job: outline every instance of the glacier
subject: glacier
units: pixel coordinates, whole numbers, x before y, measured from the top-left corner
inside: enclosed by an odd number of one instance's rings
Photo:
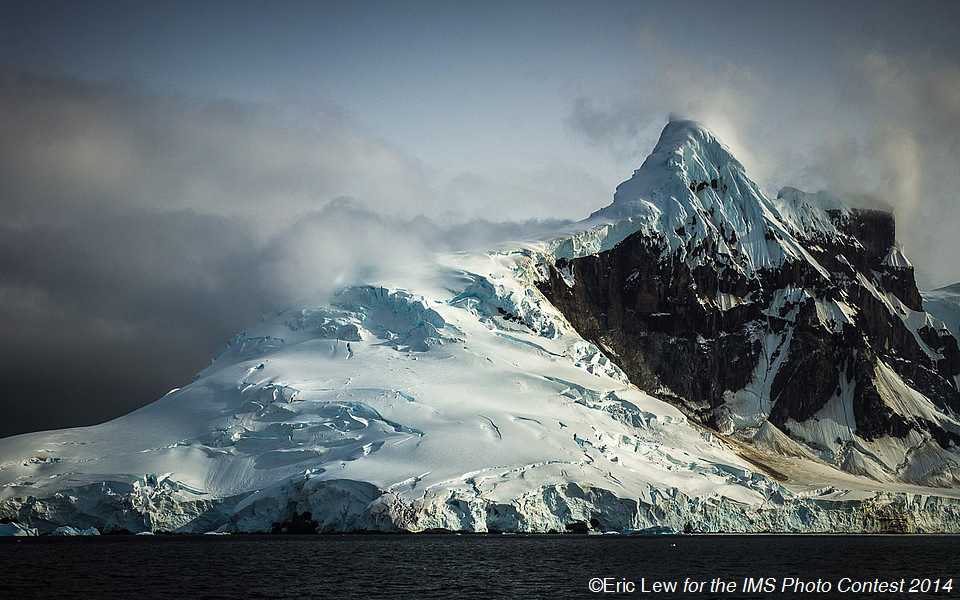
[[[817,262],[795,238],[797,232],[831,232],[822,210],[811,201],[789,201],[803,192],[786,188],[779,199],[768,200],[708,130],[693,122],[672,122],[644,166],[618,189],[611,206],[544,239],[520,242],[486,252],[438,255],[429,275],[402,286],[384,283],[347,287],[319,307],[278,309],[234,336],[192,382],[131,413],[101,425],[18,435],[0,441],[0,531],[39,533],[95,531],[103,532],[464,531],[566,532],[667,530],[697,532],[960,532],[960,488],[882,477],[855,452],[844,465],[831,464],[809,446],[761,419],[763,390],[737,397],[742,408],[727,431],[706,426],[627,378],[616,351],[584,339],[538,286],[561,261],[610,249],[639,230],[665,242],[669,253],[696,264],[704,255],[689,252],[691,235],[706,239],[715,228],[735,234],[740,243],[715,246],[714,253],[744,275],[796,258]],[[688,182],[738,189],[736,204],[704,198]],[[907,410],[927,410],[929,419],[954,423],[957,417],[912,395]],[[839,304],[822,307],[825,328],[856,316]],[[909,264],[900,252],[888,257],[893,268]],[[716,301],[731,308],[744,299],[723,296]],[[690,223],[693,214],[714,214],[715,220]],[[946,450],[923,461],[955,460]],[[750,440],[732,432],[752,427]],[[828,442],[834,431],[812,432]]]

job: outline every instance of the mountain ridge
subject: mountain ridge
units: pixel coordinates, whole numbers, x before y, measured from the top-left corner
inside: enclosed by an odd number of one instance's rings
[[[769,200],[710,131],[697,123],[670,122],[655,152],[617,192],[611,205],[550,238],[495,252],[443,256],[414,290],[362,284],[343,290],[323,306],[275,311],[236,335],[194,381],[133,413],[98,426],[22,435],[0,440],[0,519],[45,532],[64,525],[108,531],[228,532],[301,530],[630,531],[665,528],[681,531],[960,531],[960,489],[956,487],[953,398],[940,371],[954,369],[949,333],[917,307],[912,268],[896,247],[892,218],[881,213],[827,208],[795,189]],[[814,390],[842,392],[806,402],[793,378],[777,381],[781,367],[790,366]],[[939,405],[906,383],[943,392]],[[859,420],[864,408],[879,410],[876,422]],[[818,360],[796,366],[797,348]]]
[[[699,423],[728,433],[739,427],[760,427],[766,419],[819,450],[819,454],[833,464],[876,462],[887,476],[899,477],[900,460],[879,459],[868,443],[883,436],[907,440],[897,454],[917,453],[925,436],[937,440],[942,484],[955,485],[958,477],[947,456],[958,441],[960,350],[943,322],[925,313],[911,265],[897,245],[893,215],[879,210],[849,209],[825,194],[809,194],[785,187],[773,202],[741,170],[714,171],[713,162],[728,163],[723,147],[700,125],[669,123],[654,154],[617,193],[629,189],[631,200],[617,199],[607,210],[621,202],[644,215],[644,203],[664,207],[654,218],[660,234],[641,226],[610,248],[589,255],[559,258],[541,289],[584,337],[616,355],[633,383],[676,404]],[[821,411],[842,410],[847,414],[834,443],[806,424]],[[903,405],[919,389],[941,410]],[[789,383],[795,378],[814,386],[800,391]],[[700,156],[705,139],[709,157]]]

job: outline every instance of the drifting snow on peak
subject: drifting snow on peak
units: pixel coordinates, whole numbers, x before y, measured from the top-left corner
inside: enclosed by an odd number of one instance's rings
[[[708,187],[722,196],[724,183],[720,183],[726,174],[728,189],[734,172],[746,178],[745,170],[728,149],[715,135],[702,125],[694,121],[680,120],[667,123],[653,151],[631,178],[617,186],[613,204],[597,213],[628,218],[632,213],[645,208],[642,203],[651,202],[661,210],[670,210],[665,201],[671,198],[679,203],[689,200]],[[690,194],[677,195],[681,188],[689,190]]]
[[[743,166],[717,137],[704,126],[694,121],[678,120],[667,123],[653,151],[631,178],[618,186],[612,203],[565,232],[565,236],[554,243],[550,249],[557,258],[574,258],[610,249],[628,236],[641,231],[653,241],[662,244],[662,259],[686,261],[691,264],[719,263],[745,274],[778,267],[787,259],[810,258],[781,220],[781,211],[747,175]]]
[[[788,186],[781,188],[777,195],[777,200],[780,200],[789,205],[794,206],[808,205],[821,210],[843,210],[849,208],[849,203],[839,197],[823,191],[812,193],[808,193],[793,187]]]

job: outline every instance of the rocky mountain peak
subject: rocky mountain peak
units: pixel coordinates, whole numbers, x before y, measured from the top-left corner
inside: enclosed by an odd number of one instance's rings
[[[830,465],[876,478],[953,485],[960,480],[960,470],[943,457],[960,442],[960,390],[960,349],[942,321],[925,312],[911,265],[896,243],[894,216],[889,212],[848,208],[832,195],[785,188],[772,201],[748,178],[742,166],[708,129],[692,121],[671,121],[654,150],[632,177],[618,187],[613,203],[596,214],[616,223],[599,226],[625,235],[609,236],[600,251],[562,254],[541,289],[585,338],[608,350],[634,384],[677,405],[693,419],[709,427],[748,436],[757,428],[773,425]]]
[[[603,210],[609,213],[617,213],[623,216],[643,207],[637,205],[645,201],[651,202],[661,210],[670,210],[669,200],[684,204],[697,203],[709,187],[721,201],[724,196],[723,184],[729,189],[734,179],[739,179],[738,183],[747,183],[745,169],[727,147],[708,129],[698,122],[687,120],[673,120],[665,126],[653,151],[629,180],[618,185],[612,205]]]
[[[612,204],[596,212],[584,223],[611,222],[621,223],[613,228],[621,232],[643,230],[648,238],[661,242],[664,259],[685,261],[692,267],[709,264],[732,269],[748,277],[760,270],[778,268],[786,261],[809,258],[781,217],[782,210],[748,177],[743,166],[711,131],[695,121],[675,120],[666,125],[654,150],[628,180],[618,185]],[[608,242],[601,247],[606,250],[614,244]]]

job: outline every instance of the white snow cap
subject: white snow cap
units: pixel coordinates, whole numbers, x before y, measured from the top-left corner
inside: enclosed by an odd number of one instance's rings
[[[626,207],[640,200],[649,198],[654,190],[662,189],[668,183],[676,184],[676,175],[685,176],[685,180],[711,183],[711,179],[718,178],[723,170],[734,170],[745,176],[744,168],[727,147],[705,126],[693,120],[672,120],[665,126],[653,151],[631,178],[617,186],[613,204],[600,212],[610,212],[615,207]]]
[[[580,256],[608,249],[635,231],[645,231],[651,238],[664,241],[664,254],[695,262],[718,260],[745,273],[778,266],[788,257],[796,259],[805,256],[805,252],[783,224],[780,211],[747,176],[743,166],[714,134],[702,124],[691,120],[672,120],[666,125],[654,150],[628,180],[618,185],[612,204],[596,212],[580,224],[581,233],[555,244],[555,255],[563,257]]]

